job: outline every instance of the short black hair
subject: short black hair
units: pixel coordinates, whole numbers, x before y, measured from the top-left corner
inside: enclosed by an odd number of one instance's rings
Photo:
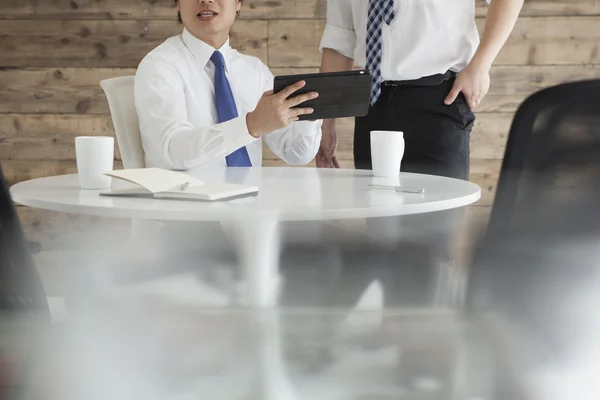
[[[183,23],[180,12],[178,10],[177,15],[177,20],[179,24],[181,24]],[[174,0],[174,7],[177,7],[178,1],[180,0]],[[237,0],[242,3],[243,3],[244,0]],[[238,18],[240,15],[240,14],[238,11],[237,14]]]

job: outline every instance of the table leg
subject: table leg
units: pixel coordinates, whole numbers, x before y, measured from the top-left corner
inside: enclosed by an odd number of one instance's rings
[[[235,230],[235,238],[245,283],[244,300],[244,305],[255,308],[264,308],[276,305],[277,297],[276,285],[278,274],[280,239],[278,224],[276,220],[266,220],[262,221],[254,221],[242,222],[231,227]]]
[[[257,368],[255,384],[255,389],[252,398],[268,400],[296,400],[299,398],[291,381],[284,357],[283,350],[281,322],[282,316],[276,312],[271,310],[265,311],[257,310],[256,326],[258,330],[256,351],[257,351]]]
[[[282,344],[281,318],[276,308],[278,297],[277,282],[279,262],[280,238],[277,220],[267,220],[265,221],[251,221],[238,224],[232,228],[236,230],[235,240],[237,245],[244,276],[245,287],[244,294],[244,305],[255,308],[256,326],[258,332],[256,345],[258,365],[256,387],[256,398],[267,400],[293,400],[297,399],[285,366]]]

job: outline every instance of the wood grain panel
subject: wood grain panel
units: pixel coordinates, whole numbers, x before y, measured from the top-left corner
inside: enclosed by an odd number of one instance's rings
[[[1,160],[3,170],[7,180],[10,185],[23,181],[43,177],[59,175],[77,173],[76,160],[12,160]],[[121,161],[115,161],[114,166],[115,169],[123,169]]]
[[[39,138],[19,137],[4,139],[0,140],[0,159],[7,160],[29,160],[32,162],[42,161],[67,160],[75,160],[74,136],[70,138],[66,135],[61,137],[49,138],[43,137]],[[115,141],[115,160],[121,160],[120,154]],[[111,135],[108,131],[104,135]]]
[[[268,25],[269,50],[269,63],[270,67],[319,67],[321,58],[319,47],[325,25],[325,20],[312,20],[308,21],[298,20],[281,20],[277,21],[270,21]]]
[[[471,153],[471,159],[499,159],[503,158],[507,140],[513,117],[513,113],[476,113],[476,119],[470,139]]]
[[[0,26],[0,67],[48,67],[67,66],[90,67],[136,67],[145,55],[169,37],[181,33],[182,27],[175,22],[169,21],[116,21],[46,20],[42,21],[28,20],[23,21],[13,20],[4,20]],[[231,45],[245,53],[256,56],[267,62],[267,23],[263,21],[238,21],[231,32]]]
[[[596,0],[525,0],[520,16],[572,16],[595,15],[600,15],[600,3]],[[489,7],[485,0],[476,0],[476,16],[485,16]]]
[[[0,114],[0,136],[5,141],[9,139],[27,138],[32,139],[45,139],[49,138],[72,139],[79,135],[91,136],[106,135],[112,131],[112,121],[110,115],[102,115],[56,114]]]
[[[108,104],[99,83],[102,79],[134,75],[136,69],[84,68],[49,68],[47,69],[10,69],[0,70],[0,113],[95,113],[105,114],[109,113]]]
[[[41,177],[51,176],[74,173],[77,171],[75,161],[45,161],[23,160],[14,160],[2,159],[2,167],[8,183],[10,185],[23,181]]]
[[[123,227],[128,225],[130,221],[121,219],[92,216],[87,216],[44,210],[21,206],[17,206],[17,211],[23,228],[29,233],[28,240],[35,240],[40,239],[39,235],[43,235],[49,238],[57,238],[63,234],[85,229],[91,232],[105,231],[109,230],[111,226],[118,227]]]
[[[304,168],[312,168],[317,166],[314,160],[309,163],[305,165],[290,166],[278,159],[274,158],[264,158],[262,166],[265,167],[281,167]],[[340,160],[340,168],[354,169],[354,165],[352,160]]]
[[[306,19],[325,18],[326,14],[326,0],[244,0],[244,3],[241,14],[242,18],[257,19]]]
[[[126,1],[118,0],[7,0],[3,7],[3,18],[12,19],[49,19],[140,20],[173,20],[175,13],[172,0],[130,0]],[[241,19],[315,19],[326,18],[326,0],[245,0],[242,10]],[[596,0],[529,0],[524,3],[521,16],[567,16],[600,15],[600,3]],[[485,0],[476,0],[476,16],[485,16],[489,7]]]
[[[500,172],[502,160],[471,160],[470,176],[469,180],[479,185],[482,191],[482,199],[475,204],[485,206],[492,206]]]
[[[116,251],[127,241],[130,230],[130,221],[126,219],[108,218],[65,213],[31,208],[29,207],[17,206],[17,212],[27,240],[39,243],[42,252],[35,257],[37,267],[41,269],[57,267],[54,261],[43,256],[59,251],[78,250],[80,255],[87,255],[97,260],[101,254],[91,254],[91,252],[100,251]],[[77,268],[83,265],[73,265],[77,257],[72,257],[66,265]]]
[[[526,97],[544,88],[566,82],[589,79],[600,79],[600,68],[596,66],[574,65],[570,66],[505,66],[492,68],[491,75],[491,89],[478,108],[478,112],[514,112]]]
[[[50,114],[36,115],[0,114],[0,159],[25,160],[75,160],[75,154],[74,141],[76,136],[114,136],[111,117],[107,115],[60,115]],[[115,158],[120,161],[121,157],[115,140]]]
[[[270,68],[271,71],[274,76],[287,75],[292,75],[310,73],[317,73],[319,72],[319,68],[309,67],[305,67],[307,68]]]
[[[471,205],[466,208],[466,214],[467,224],[472,226],[468,228],[474,228],[477,230],[472,233],[480,233],[484,230],[488,223],[491,211],[491,206],[487,206]]]
[[[3,6],[3,17],[14,19],[57,19],[130,20],[174,20],[176,15],[172,0],[33,0],[5,0],[9,3]],[[325,18],[326,0],[244,0],[241,15],[241,19],[256,19]]]
[[[496,65],[566,65],[599,63],[600,30],[596,29],[600,21],[600,17],[542,17],[538,18],[522,17],[518,21],[512,34],[496,60]],[[325,22],[321,20],[306,21],[283,20],[269,22],[269,64],[274,67],[315,67],[320,65],[319,45],[324,28]],[[484,18],[478,18],[477,23],[481,32],[485,22]]]
[[[3,17],[13,19],[70,19],[117,20],[121,19],[144,20],[159,19],[172,20],[176,19],[176,11],[172,0],[45,0],[6,0],[7,4],[3,6]]]
[[[571,65],[600,63],[600,58],[598,48],[600,44],[600,30],[596,29],[600,21],[600,17],[551,17],[543,18],[520,18],[506,44],[500,53],[496,61],[495,65]],[[481,31],[485,23],[482,19],[478,19],[478,25]]]

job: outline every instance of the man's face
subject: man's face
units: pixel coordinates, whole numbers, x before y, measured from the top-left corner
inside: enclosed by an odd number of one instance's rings
[[[195,36],[199,38],[207,39],[212,36],[219,38],[224,36],[226,38],[236,18],[236,14],[242,7],[242,0],[179,0],[178,5],[178,9],[181,15],[183,23],[187,30]]]

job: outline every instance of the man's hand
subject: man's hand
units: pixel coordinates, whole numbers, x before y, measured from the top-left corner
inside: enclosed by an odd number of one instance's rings
[[[448,105],[452,104],[456,99],[458,95],[462,92],[466,99],[468,105],[473,112],[487,93],[490,87],[490,81],[489,68],[481,67],[470,64],[458,74],[452,89],[444,102]]]
[[[496,57],[508,38],[516,22],[523,4],[525,0],[495,0],[490,3],[483,32],[480,43],[469,65],[458,75],[453,88],[445,100],[445,104],[452,104],[461,91],[464,95],[471,110],[476,108],[489,90],[490,82],[489,71]]]
[[[323,120],[322,131],[322,137],[320,147],[316,157],[316,163],[318,168],[340,168],[336,155],[338,140],[336,126],[336,119]]]
[[[309,108],[291,108],[319,96],[314,92],[304,94],[288,99],[293,93],[305,86],[305,82],[301,81],[287,87],[276,94],[271,91],[265,92],[257,105],[255,110],[247,115],[247,126],[249,131],[252,136],[257,137],[271,133],[276,130],[284,127],[293,122],[298,121],[300,115],[312,114],[313,109]]]

